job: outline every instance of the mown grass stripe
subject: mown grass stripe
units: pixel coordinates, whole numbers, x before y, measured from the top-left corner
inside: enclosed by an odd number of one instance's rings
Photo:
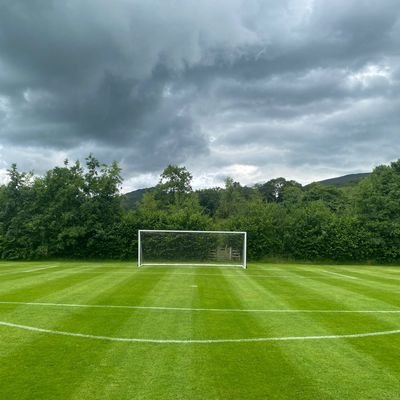
[[[52,337],[39,335],[31,336],[22,335],[22,340],[12,341],[7,347],[14,350],[1,357],[3,368],[0,368],[0,379],[5,366],[15,366],[15,361],[22,357],[28,363],[41,358],[43,354],[48,354],[42,362],[32,366],[30,373],[25,376],[15,377],[15,382],[20,382],[17,386],[21,387],[21,382],[27,382],[32,389],[36,383],[35,375],[44,373],[49,383],[43,386],[51,388],[53,381],[63,374],[68,374],[75,388],[86,381],[95,366],[101,364],[105,354],[109,349],[111,342],[104,342],[105,346],[88,343],[61,343],[61,349],[70,349],[68,353],[63,350],[62,359],[58,361],[54,359],[58,352],[54,353],[48,349],[49,344],[59,341],[62,336],[58,335]],[[96,326],[96,315],[92,309],[82,309],[82,312],[70,314],[62,314],[55,317],[43,315],[43,313],[34,314],[19,307],[15,314],[19,319],[24,320],[33,318],[39,321],[43,319],[50,325],[52,330],[70,330],[79,325],[81,329],[91,329],[98,330],[100,326]],[[96,302],[101,298],[119,294],[123,286],[130,287],[131,276],[121,276],[116,279],[109,279],[108,273],[102,273],[89,281],[75,280],[79,289],[75,292],[75,296]],[[125,313],[117,318],[107,318],[107,334],[117,336],[122,332],[125,322],[130,320],[131,315]],[[148,292],[156,286],[158,278],[142,282],[142,290]],[[75,291],[68,290],[58,292],[57,296],[62,297],[68,292],[72,295]],[[47,370],[45,365],[57,363],[52,370]],[[64,371],[70,365],[76,365],[72,371]],[[54,397],[54,390],[50,389],[50,398]],[[66,395],[61,391],[57,397],[61,398]],[[103,325],[104,319],[100,318],[99,322]],[[37,395],[36,399],[46,397]],[[69,394],[74,389],[68,389]],[[80,352],[85,356],[81,357]]]
[[[309,279],[296,282],[296,286],[292,281],[286,283],[283,289],[288,293],[294,292],[296,296],[287,296],[291,300],[291,308],[299,305],[299,296],[310,300],[306,305],[325,304],[333,308],[339,308],[345,304],[347,309],[359,309],[363,307],[367,304],[371,307],[372,305],[376,309],[396,309],[400,307],[400,303],[397,298],[392,292],[387,290],[387,285],[380,283],[372,284],[365,280],[353,280],[337,279],[333,278],[329,280],[323,278],[320,274],[316,274]]]
[[[395,282],[388,282],[363,274],[359,280],[340,279],[321,270],[359,276],[356,272],[333,266],[271,266],[253,263],[247,271],[227,269],[152,269],[134,271],[129,263],[61,263],[60,269],[49,269],[42,272],[0,278],[0,320],[6,323],[76,334],[123,339],[186,340],[232,340],[226,343],[176,344],[138,342],[134,343],[76,337],[24,330],[9,326],[0,326],[0,397],[10,399],[38,398],[42,399],[153,398],[235,398],[316,399],[371,398],[394,399],[400,391],[400,362],[396,356],[400,341],[398,318],[400,307],[397,300]],[[242,339],[268,339],[264,341],[237,343]],[[35,304],[7,304],[9,301]],[[83,271],[90,270],[93,280]]]

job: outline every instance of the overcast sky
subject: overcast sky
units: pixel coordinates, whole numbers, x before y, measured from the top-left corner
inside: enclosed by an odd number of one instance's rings
[[[37,174],[61,164],[65,158],[83,160],[90,152],[103,162],[118,161],[123,169],[124,191],[154,185],[160,173],[169,163],[184,165],[193,173],[195,187],[222,185],[225,177],[230,176],[244,184],[251,184],[282,176],[304,183],[350,173],[370,171],[374,166],[400,158],[400,0],[0,0],[0,182],[4,180],[6,169],[15,161],[21,170],[33,170]]]

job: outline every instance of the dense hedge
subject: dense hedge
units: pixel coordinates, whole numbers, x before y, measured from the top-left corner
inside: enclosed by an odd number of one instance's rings
[[[101,164],[93,156],[89,156],[84,167],[78,162],[71,165],[66,161],[63,167],[56,167],[41,177],[19,171],[14,164],[9,170],[9,183],[0,187],[0,254],[2,259],[95,258],[125,259],[136,258],[138,229],[244,230],[248,232],[248,259],[279,258],[314,261],[323,260],[358,262],[373,261],[393,263],[400,261],[400,160],[388,166],[379,166],[372,173],[357,184],[339,187],[316,184],[303,187],[296,182],[278,178],[251,188],[243,186],[227,178],[225,187],[193,191],[190,186],[191,176],[185,167],[168,166],[161,176],[160,183],[132,208],[126,211],[121,205],[122,196],[118,193],[121,183],[120,169],[116,163],[109,165]]]

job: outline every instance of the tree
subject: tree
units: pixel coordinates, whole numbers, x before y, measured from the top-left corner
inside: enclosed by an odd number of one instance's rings
[[[168,165],[161,174],[159,182],[156,188],[156,196],[163,204],[172,204],[179,207],[192,191],[191,183],[192,179],[191,173],[184,167],[180,167],[176,165]]]
[[[86,195],[85,201],[81,208],[82,217],[85,224],[87,254],[91,257],[102,257],[107,256],[111,244],[116,238],[109,233],[113,231],[113,225],[118,223],[121,218],[122,210],[119,192],[122,181],[121,173],[121,169],[115,161],[109,165],[100,163],[93,155],[89,155],[86,160],[87,171],[85,175],[84,191]]]
[[[355,197],[355,212],[369,234],[369,241],[367,245],[371,250],[371,257],[379,261],[390,262],[396,262],[400,260],[400,159],[389,166],[380,166],[374,169],[373,173],[359,183]]]
[[[291,187],[298,188],[303,187],[297,182],[292,180],[288,181],[284,177],[280,177],[271,180],[263,184],[256,185],[256,187],[261,194],[267,202],[273,202],[280,203],[284,201],[284,194],[287,189]]]
[[[192,191],[191,183],[192,177],[191,173],[184,167],[180,167],[176,165],[168,165],[164,170],[160,176],[159,185],[160,189],[168,193],[188,193]]]
[[[65,160],[63,167],[56,167],[46,173],[44,177],[37,178],[34,185],[35,201],[34,222],[33,226],[36,237],[40,238],[38,248],[34,250],[38,255],[49,256],[58,256],[75,257],[82,256],[85,252],[84,238],[85,236],[84,221],[81,214],[81,208],[85,201],[83,169],[78,161],[71,166],[67,160]]]
[[[119,189],[121,181],[119,166],[114,162],[109,166],[101,163],[91,155],[86,160],[86,170],[78,161],[71,165],[66,159],[63,166],[54,168],[41,177],[32,178],[32,174],[19,172],[14,163],[9,170],[10,183],[0,191],[0,251],[3,258],[80,257],[108,257],[115,254],[115,242],[117,242],[114,226],[120,222],[121,216]]]
[[[239,182],[235,182],[230,176],[225,179],[225,187],[221,194],[219,205],[217,212],[217,217],[224,219],[239,213],[244,207],[245,201],[244,197],[242,193],[241,186]]]
[[[345,192],[341,189],[335,186],[331,185],[326,185],[318,183],[314,183],[309,185],[305,188],[304,197],[304,201],[308,202],[321,200],[333,211],[340,211],[344,209],[346,205],[346,201]]]
[[[285,210],[281,205],[273,203],[266,203],[259,197],[253,197],[244,204],[239,213],[232,215],[228,218],[220,222],[222,229],[244,231],[248,233],[248,255],[250,259],[260,259],[264,257],[282,256],[282,236],[285,231],[284,220]]]
[[[19,172],[17,168],[16,164],[12,164],[10,169],[7,170],[9,178],[9,183],[2,189],[0,209],[0,249],[1,257],[7,259],[30,258],[32,255],[32,248],[31,244],[33,239],[31,232],[32,204],[32,173]]]
[[[216,188],[202,189],[196,192],[198,196],[200,205],[208,216],[214,217],[216,214],[220,204],[223,189],[216,187]]]
[[[286,215],[286,228],[284,238],[284,253],[286,256],[301,260],[320,260],[327,259],[327,248],[330,242],[327,228],[330,224],[334,215],[326,206],[322,201],[314,201],[299,208],[293,209]]]

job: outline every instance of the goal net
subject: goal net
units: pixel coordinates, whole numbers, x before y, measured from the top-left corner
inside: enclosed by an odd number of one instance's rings
[[[177,266],[181,265],[192,266],[235,266],[246,268],[246,255],[247,237],[246,232],[216,231],[163,230],[138,230],[138,266],[155,265],[166,265]]]

